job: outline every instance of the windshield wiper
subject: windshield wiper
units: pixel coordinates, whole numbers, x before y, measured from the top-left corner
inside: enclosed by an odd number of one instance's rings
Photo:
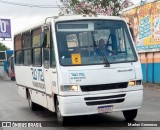
[[[105,67],[110,67],[110,64],[107,58],[105,58],[107,57],[103,55],[95,42],[94,35],[93,37],[93,32],[91,32],[93,41],[94,48],[95,47],[102,58],[105,64],[104,68]]]

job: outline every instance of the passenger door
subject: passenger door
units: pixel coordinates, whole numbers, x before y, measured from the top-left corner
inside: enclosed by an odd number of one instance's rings
[[[44,30],[44,31],[46,35],[45,43],[46,42],[45,44],[44,42],[43,53],[43,60],[44,72],[43,70],[44,74],[44,79],[46,91],[46,95],[47,105],[48,109],[52,111],[55,111],[54,106],[54,101],[52,87],[51,80],[52,82],[51,73],[52,75],[50,66],[51,64],[51,51],[50,51],[52,47],[51,43],[52,44],[51,40],[52,41],[50,37],[51,37],[51,33],[49,28],[49,26],[47,30]]]

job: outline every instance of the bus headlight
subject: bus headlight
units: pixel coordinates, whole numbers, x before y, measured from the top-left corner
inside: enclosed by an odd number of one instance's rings
[[[131,86],[135,86],[135,81],[129,81],[129,85]]]
[[[80,86],[78,85],[62,85],[61,87],[61,91],[65,92],[64,91],[66,92],[67,90],[68,92],[75,91],[80,91]]]
[[[137,80],[133,81],[129,81],[129,86],[134,86],[143,84],[142,83],[142,81],[140,80]]]

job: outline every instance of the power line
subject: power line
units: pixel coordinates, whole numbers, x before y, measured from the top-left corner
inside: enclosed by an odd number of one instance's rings
[[[0,3],[8,4],[12,5],[21,6],[29,7],[42,8],[60,8],[56,5],[38,5],[30,4],[20,3],[7,1],[0,0]]]

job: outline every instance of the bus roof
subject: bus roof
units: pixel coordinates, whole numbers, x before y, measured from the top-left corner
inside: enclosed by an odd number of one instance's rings
[[[75,20],[90,19],[101,19],[116,20],[122,20],[122,18],[117,16],[112,16],[98,15],[97,16],[95,15],[91,16],[87,15],[70,15],[66,16],[57,16],[59,17],[54,19],[54,21],[58,22],[56,21],[64,21],[68,20],[66,21],[71,20]]]
[[[50,24],[52,20],[53,21],[55,22],[62,21],[76,20],[95,19],[99,19],[114,20],[123,20],[124,22],[124,19],[120,17],[116,16],[110,16],[98,15],[96,16],[92,15],[94,16],[84,15],[68,15],[64,16],[57,16],[47,17],[45,20],[41,21],[35,25],[30,26],[25,28],[21,30],[14,34],[16,35],[20,34],[24,32],[32,30],[38,27],[42,26],[46,24]]]

